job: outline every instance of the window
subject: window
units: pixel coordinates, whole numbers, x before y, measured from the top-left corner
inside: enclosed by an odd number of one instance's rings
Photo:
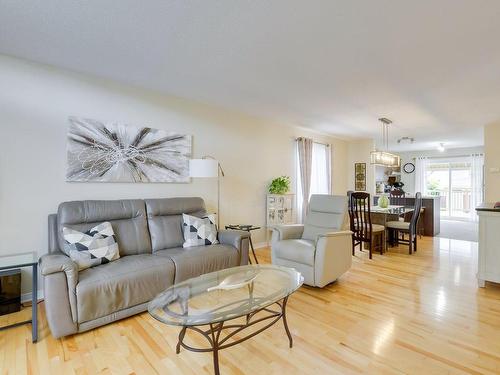
[[[310,195],[315,194],[331,194],[331,154],[329,145],[313,142],[312,157],[311,180]],[[301,217],[302,207],[302,188],[300,178],[300,166],[298,160],[298,153],[296,149],[296,158],[297,204],[298,219]]]

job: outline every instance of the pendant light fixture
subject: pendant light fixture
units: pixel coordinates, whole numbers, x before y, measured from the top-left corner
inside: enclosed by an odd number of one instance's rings
[[[376,150],[371,152],[371,164],[376,165],[388,167],[400,167],[400,156],[388,152],[389,125],[393,122],[386,118],[379,118],[379,120],[382,124],[383,138],[383,143],[384,151]]]

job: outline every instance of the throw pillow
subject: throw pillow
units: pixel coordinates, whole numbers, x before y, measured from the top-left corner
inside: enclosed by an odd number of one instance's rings
[[[79,270],[83,270],[87,268],[110,262],[120,258],[118,246],[111,223],[105,222],[96,226],[84,233],[70,228],[63,227],[63,235],[65,242],[65,251],[78,266]]]
[[[184,248],[195,246],[199,246],[217,244],[219,243],[217,239],[217,229],[215,223],[215,215],[212,214],[202,218],[183,214],[183,225],[184,239],[185,241],[183,245]]]

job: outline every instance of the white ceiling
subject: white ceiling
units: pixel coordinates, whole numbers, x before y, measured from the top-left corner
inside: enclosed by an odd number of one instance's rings
[[[293,124],[347,137],[379,137],[381,132],[376,118],[384,116],[395,121],[390,133],[393,144],[399,136],[413,136],[418,142],[404,149],[431,149],[443,141],[448,148],[482,145],[482,125],[500,119],[500,1],[426,0],[415,1],[253,0],[190,0],[89,0],[85,1],[53,0],[0,0],[0,52],[77,71],[84,72]]]

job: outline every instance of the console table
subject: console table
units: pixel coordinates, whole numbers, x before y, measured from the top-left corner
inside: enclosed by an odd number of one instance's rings
[[[28,267],[32,267],[32,316],[31,320],[22,321],[8,326],[0,327],[1,330],[31,323],[32,325],[32,341],[33,343],[37,342],[38,337],[37,316],[38,288],[37,290],[38,268],[38,255],[34,252],[28,252],[30,253],[11,254],[13,255],[0,256],[0,270],[7,270]]]

